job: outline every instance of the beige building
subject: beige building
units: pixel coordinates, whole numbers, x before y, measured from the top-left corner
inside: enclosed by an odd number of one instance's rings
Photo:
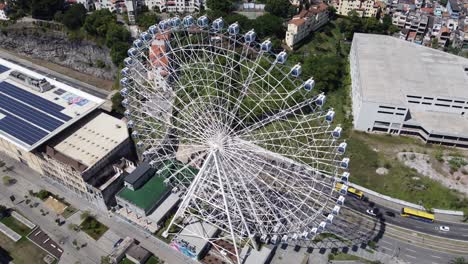
[[[329,14],[328,7],[325,3],[322,3],[311,6],[308,10],[303,10],[297,15],[292,18],[288,23],[288,29],[286,33],[285,43],[291,48],[300,41],[306,37],[312,32],[315,31],[324,25],[329,21]]]
[[[155,10],[159,12],[178,13],[191,13],[199,11],[203,4],[203,0],[144,0],[144,4],[151,10]]]
[[[346,16],[353,10],[357,12],[359,16],[364,17],[375,17],[380,13],[382,3],[378,1],[372,0],[336,0],[333,2],[333,6],[336,10],[337,14]]]

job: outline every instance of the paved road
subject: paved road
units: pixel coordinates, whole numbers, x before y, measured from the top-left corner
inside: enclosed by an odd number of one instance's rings
[[[378,209],[382,216],[386,221],[388,223],[403,227],[409,229],[428,234],[447,238],[468,241],[468,224],[461,223],[443,222],[437,221],[434,223],[429,223],[420,221],[413,219],[400,216],[400,212],[377,204],[373,205],[368,202],[352,198],[348,198],[345,203],[348,207],[359,212],[366,213],[366,210],[372,207]],[[439,228],[442,225],[450,227],[450,231],[446,232],[440,231]],[[385,215],[385,212],[391,212],[395,214],[395,217],[392,217]]]
[[[78,80],[56,72],[26,60],[18,57],[6,52],[1,52],[0,57],[6,60],[19,65],[33,71],[43,75],[46,77],[53,79],[90,94],[105,100],[109,96],[109,91],[103,90],[86,83],[82,82]]]

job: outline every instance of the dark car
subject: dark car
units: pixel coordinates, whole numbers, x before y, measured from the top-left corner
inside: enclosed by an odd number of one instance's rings
[[[390,211],[386,211],[385,213],[386,215],[391,217],[395,217],[395,213]]]

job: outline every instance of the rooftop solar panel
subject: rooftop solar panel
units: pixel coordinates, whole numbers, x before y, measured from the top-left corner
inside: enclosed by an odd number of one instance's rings
[[[45,129],[49,131],[53,131],[54,130],[63,124],[63,122],[49,116],[30,107],[26,105],[10,99],[5,96],[0,96],[0,109],[3,109],[34,124]]]
[[[0,74],[9,70],[11,69],[5,66],[1,65],[0,66]]]
[[[0,82],[0,92],[4,93],[30,105],[45,112],[50,114],[60,119],[66,121],[68,121],[72,118],[60,112],[64,109],[64,107],[49,101],[34,94],[17,87],[16,86],[6,82]]]
[[[32,145],[34,144],[43,138],[48,135],[48,133],[20,119],[10,115],[6,112],[0,110],[0,113],[6,115],[4,118],[0,119],[0,130],[22,141],[27,144]]]

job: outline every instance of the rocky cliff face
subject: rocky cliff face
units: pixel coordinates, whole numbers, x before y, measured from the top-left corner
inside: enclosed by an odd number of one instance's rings
[[[113,64],[109,55],[109,49],[105,47],[101,47],[94,43],[86,40],[70,40],[64,32],[48,29],[41,28],[29,23],[17,23],[0,31],[0,47],[12,51],[16,53],[34,58],[48,61],[73,69],[82,73],[92,75],[102,79],[111,80],[115,77],[116,68]]]

